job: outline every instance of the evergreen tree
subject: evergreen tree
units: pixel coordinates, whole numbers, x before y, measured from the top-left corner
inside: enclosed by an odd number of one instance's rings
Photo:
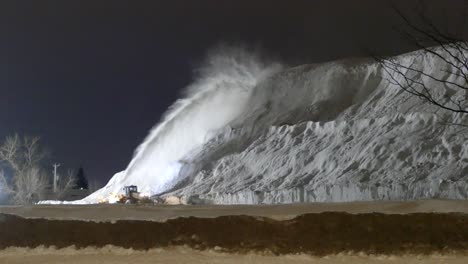
[[[76,176],[76,180],[77,180],[76,184],[76,188],[79,189],[88,189],[88,181],[85,175],[84,170],[82,167],[80,167]]]

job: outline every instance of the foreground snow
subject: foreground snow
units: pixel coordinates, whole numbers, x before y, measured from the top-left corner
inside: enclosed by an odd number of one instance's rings
[[[351,264],[356,263],[377,263],[381,264],[392,263],[425,263],[429,264],[436,263],[448,263],[459,264],[466,263],[468,259],[467,255],[444,255],[434,254],[422,256],[414,255],[393,256],[391,255],[369,255],[357,253],[346,253],[321,257],[315,257],[302,254],[298,255],[293,255],[275,256],[269,253],[261,254],[228,254],[214,250],[204,251],[199,251],[183,247],[176,247],[168,249],[156,249],[145,251],[138,251],[111,246],[107,246],[102,248],[91,248],[77,249],[73,247],[62,249],[40,247],[32,249],[20,248],[11,248],[4,250],[0,250],[0,262],[13,264],[60,263],[78,264],[85,263],[113,264],[124,263],[138,263],[142,264],[151,263],[188,263],[192,264],[203,263],[220,263],[218,264],[239,263],[309,263],[324,264],[347,263]]]
[[[307,65],[279,71],[279,66],[265,64],[242,54],[231,57],[216,57],[211,63],[212,71],[207,73],[192,87],[190,95],[185,99],[177,101],[161,124],[156,127],[141,146],[127,169],[115,175],[106,187],[77,203],[95,203],[113,193],[120,192],[123,186],[133,184],[149,194],[167,192],[196,202],[230,204],[282,203],[324,201],[350,201],[383,199],[398,200],[429,198],[468,198],[468,146],[459,126],[445,126],[446,121],[467,122],[466,118],[440,111],[386,81],[384,72],[378,64],[364,60],[347,60],[315,65]],[[454,83],[462,83],[463,79],[448,73],[450,69],[435,56],[418,51],[395,58],[401,63]],[[443,87],[422,75],[414,77],[423,82],[439,96],[453,92],[450,87]]]

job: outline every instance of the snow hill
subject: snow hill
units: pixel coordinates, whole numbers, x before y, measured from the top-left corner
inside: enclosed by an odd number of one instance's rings
[[[208,66],[201,71],[199,80],[189,88],[185,98],[178,100],[139,148],[127,169],[115,175],[104,188],[79,202],[91,204],[113,193],[122,193],[122,186],[134,184],[149,195],[159,194],[180,196],[191,201],[226,204],[287,203],[293,202],[420,199],[425,198],[468,198],[468,156],[467,131],[463,126],[445,125],[447,121],[466,122],[466,117],[437,109],[389,83],[381,66],[371,60],[351,59],[284,69],[278,64],[266,63],[241,51],[231,50],[230,55],[217,55],[208,60]],[[431,54],[419,51],[395,57],[398,62],[447,80],[464,84],[462,78],[450,73],[449,65]],[[451,87],[443,86],[424,76],[408,73],[434,90],[438,97],[455,93]]]

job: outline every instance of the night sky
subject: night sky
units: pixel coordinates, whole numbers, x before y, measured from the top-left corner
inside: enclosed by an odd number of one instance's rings
[[[317,62],[352,56],[365,56],[369,49],[381,54],[395,54],[415,49],[391,28],[401,23],[386,1],[369,0],[365,1],[271,1],[208,1],[204,0],[164,1],[42,1],[0,0],[0,138],[16,133],[41,136],[43,143],[53,152],[50,162],[60,162],[64,168],[76,168],[82,164],[89,179],[97,179],[103,184],[115,173],[124,169],[132,157],[134,150],[165,111],[178,97],[181,92],[193,79],[193,72],[201,62],[209,49],[223,43],[262,49],[266,55],[276,58],[289,65]],[[461,1],[441,1],[426,1],[431,18],[444,26],[449,27],[463,6]],[[410,15],[416,1],[393,1]]]

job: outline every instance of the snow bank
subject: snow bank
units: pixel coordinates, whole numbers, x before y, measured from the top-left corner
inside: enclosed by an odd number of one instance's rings
[[[460,127],[445,125],[446,120],[455,120],[465,124],[467,117],[440,111],[388,82],[380,65],[366,61],[346,60],[319,65],[303,66],[286,70],[264,81],[255,88],[243,115],[232,123],[235,128],[224,132],[202,147],[198,155],[182,168],[182,172],[190,172],[180,177],[187,180],[170,194],[196,198],[211,203],[232,204],[281,203],[325,201],[329,202],[371,200],[399,200],[433,198],[467,199],[468,195],[468,145]],[[443,79],[462,84],[464,79],[446,72],[451,70],[435,56],[420,51],[396,57],[399,62]],[[417,80],[423,82],[439,96],[451,91],[451,87],[443,86],[424,76],[414,76]]]
[[[163,192],[205,202],[233,204],[305,202],[312,201],[344,201],[386,199],[398,200],[435,197],[444,198],[464,198],[468,196],[467,178],[468,152],[466,141],[458,127],[442,125],[445,120],[465,121],[464,117],[442,112],[412,96],[386,81],[385,73],[379,65],[369,60],[346,60],[316,65],[306,65],[280,71],[277,64],[265,64],[256,58],[238,50],[227,56],[215,56],[210,59],[199,80],[189,88],[186,97],[177,101],[140,147],[126,170],[115,175],[105,187],[78,203],[93,203],[112,193],[121,192],[122,186],[135,184],[144,192],[155,194]],[[394,58],[401,63],[452,82],[463,83],[462,78],[448,73],[451,69],[436,56],[419,51]],[[413,76],[423,82],[439,96],[453,92],[450,87],[444,87],[425,76]]]

